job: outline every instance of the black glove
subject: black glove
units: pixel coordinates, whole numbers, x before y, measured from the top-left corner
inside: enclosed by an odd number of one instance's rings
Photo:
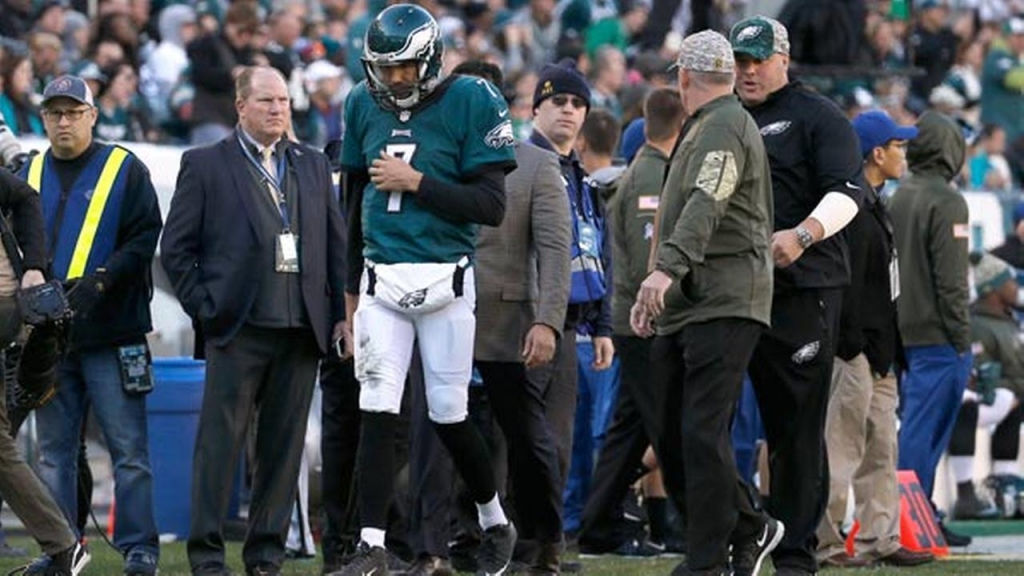
[[[80,278],[71,285],[67,293],[68,300],[71,310],[78,316],[86,316],[102,297],[108,287],[106,271],[98,268],[94,273]]]

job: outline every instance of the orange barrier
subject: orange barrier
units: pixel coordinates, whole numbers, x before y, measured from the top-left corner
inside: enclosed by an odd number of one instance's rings
[[[900,497],[900,543],[909,550],[930,552],[937,557],[949,556],[949,549],[940,528],[935,520],[935,516],[928,497],[923,491],[914,472],[909,470],[897,472]],[[846,541],[847,552],[851,555],[855,555],[855,538],[860,528],[859,522],[855,522]]]
[[[108,513],[108,520],[106,530],[107,537],[112,540],[114,536],[115,520],[115,510],[116,502],[113,498],[111,501]]]

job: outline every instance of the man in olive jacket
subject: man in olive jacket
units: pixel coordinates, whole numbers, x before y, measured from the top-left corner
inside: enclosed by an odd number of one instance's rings
[[[784,531],[782,524],[755,511],[735,466],[729,432],[732,409],[739,399],[744,371],[771,316],[773,203],[768,159],[756,124],[733,93],[736,66],[728,39],[710,30],[686,37],[680,51],[678,81],[684,109],[689,115],[671,162],[660,202],[654,269],[642,284],[631,314],[631,326],[639,336],[652,334],[651,320],[657,319],[657,335],[650,350],[651,386],[663,392],[665,416],[656,449],[670,496],[687,517],[700,521],[687,522],[687,574],[756,574],[764,557],[781,541]],[[755,554],[746,554],[749,542],[759,543]],[[730,543],[735,543],[730,567]]]
[[[990,519],[1008,511],[1011,517],[1016,510],[1016,500],[1011,500],[1013,508],[1004,508],[1003,497],[1005,487],[1015,491],[1021,470],[1017,463],[1020,446],[1020,430],[1024,409],[1018,400],[1024,396],[1024,345],[1019,324],[1013,310],[1018,298],[1019,289],[1014,269],[1006,262],[990,254],[973,254],[970,259],[973,266],[973,279],[978,298],[970,307],[973,365],[976,376],[975,385],[965,392],[950,441],[948,462],[956,482],[957,498],[950,515],[957,519]],[[991,475],[985,480],[1001,505],[997,508],[987,499],[976,494],[974,482],[976,432],[979,427],[991,430]]]
[[[919,136],[909,143],[907,157],[911,175],[902,182],[892,199],[890,209],[899,261],[900,297],[898,303],[899,324],[909,369],[903,374],[900,391],[899,470],[914,470],[924,492],[930,497],[933,491],[936,467],[949,442],[971,366],[968,273],[968,211],[966,201],[950,182],[961,169],[965,156],[965,142],[959,127],[947,117],[928,111],[918,120]]]
[[[621,364],[619,391],[614,410],[592,478],[593,482],[581,519],[579,545],[581,553],[607,553],[629,544],[634,535],[623,515],[622,504],[627,491],[647,470],[643,463],[644,452],[657,441],[662,417],[662,397],[651,385],[649,359],[651,340],[635,336],[630,327],[629,316],[637,291],[648,273],[648,259],[654,239],[654,224],[669,158],[685,118],[678,90],[661,87],[650,94],[644,104],[645,142],[632,163],[619,180],[617,190],[608,203],[609,225],[613,247],[613,261],[621,263],[613,271],[614,286],[612,310],[613,339]],[[665,499],[645,495],[644,502],[650,526],[649,541],[656,545],[665,543]]]

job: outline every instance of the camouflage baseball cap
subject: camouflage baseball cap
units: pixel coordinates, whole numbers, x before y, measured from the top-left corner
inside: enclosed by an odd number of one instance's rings
[[[710,30],[705,30],[688,36],[683,40],[677,60],[673,67],[683,69],[700,72],[725,73],[733,73],[735,69],[735,62],[732,48],[728,40],[720,33]]]
[[[756,16],[741,21],[733,26],[730,33],[730,40],[734,52],[741,54],[746,54],[758,60],[766,60],[776,53],[789,55],[790,45],[786,28],[779,21],[763,16]]]

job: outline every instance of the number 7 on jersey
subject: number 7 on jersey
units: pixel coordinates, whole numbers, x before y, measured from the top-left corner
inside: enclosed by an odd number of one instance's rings
[[[385,145],[385,153],[410,164],[417,147],[416,143],[404,143],[402,144],[389,144]],[[388,197],[387,212],[400,212],[403,192],[391,192]]]

